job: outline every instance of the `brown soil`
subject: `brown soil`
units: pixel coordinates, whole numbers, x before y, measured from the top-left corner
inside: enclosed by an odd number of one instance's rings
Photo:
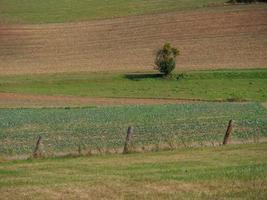
[[[267,67],[267,7],[255,7],[245,6],[236,9],[213,11],[202,11],[176,12],[165,14],[159,14],[112,19],[78,23],[31,25],[1,25],[0,30],[0,75],[15,74],[40,73],[96,71],[110,71],[114,70],[125,71],[152,70],[154,51],[167,41],[178,47],[181,51],[177,68],[184,69],[242,68],[261,67]]]
[[[47,107],[65,107],[69,106],[73,107],[78,106],[101,105],[145,105],[150,104],[148,105],[155,104],[173,104],[190,102],[194,102],[194,100],[190,100],[168,99],[148,99],[126,98],[98,98],[86,97],[64,96],[59,96],[37,95],[27,94],[5,93],[0,93],[0,108],[14,108]]]

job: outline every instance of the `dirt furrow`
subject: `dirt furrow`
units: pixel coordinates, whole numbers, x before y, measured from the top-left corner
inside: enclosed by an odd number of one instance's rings
[[[267,12],[266,8],[259,9],[244,7],[246,9],[230,10],[215,12],[192,11],[188,12],[174,12],[166,14],[159,14],[93,21],[89,22],[56,24],[0,26],[0,75],[15,74],[68,72],[95,71],[111,71],[115,70],[124,71],[151,70],[153,63],[155,50],[166,42],[170,42],[181,50],[181,55],[178,59],[177,68],[182,70],[193,69],[240,68],[267,67]]]
[[[174,104],[191,102],[195,102],[198,100],[191,100],[169,99],[152,99],[146,98],[148,99],[136,98],[100,98],[88,97],[66,96],[60,96],[38,95],[27,94],[9,93],[0,93],[0,108],[25,108],[56,107],[69,107],[67,106],[73,107],[97,105],[140,105],[163,104]]]

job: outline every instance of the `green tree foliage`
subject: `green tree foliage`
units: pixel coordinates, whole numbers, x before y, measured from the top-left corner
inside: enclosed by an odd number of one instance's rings
[[[167,44],[164,44],[163,48],[159,49],[156,54],[155,65],[156,65],[156,69],[158,70],[166,76],[170,75],[173,70],[175,69],[176,63],[176,58],[179,54],[179,50],[173,47],[172,47],[170,43],[165,43]]]

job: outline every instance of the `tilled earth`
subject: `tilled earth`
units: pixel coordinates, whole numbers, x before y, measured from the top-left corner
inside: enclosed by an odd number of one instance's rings
[[[174,104],[192,102],[198,101],[199,100],[167,99],[152,99],[146,98],[148,99],[140,98],[102,98],[88,97],[66,96],[60,96],[38,95],[27,94],[5,93],[0,93],[0,108],[25,108],[56,107],[66,107],[70,106],[73,107],[93,105],[93,106],[100,105],[108,106],[109,105],[141,105],[164,104]]]
[[[43,73],[97,71],[137,71],[153,69],[154,51],[166,42],[170,42],[181,50],[181,54],[178,59],[177,68],[182,70],[197,69],[240,68],[258,68],[267,67],[267,11],[266,7],[237,6],[236,9],[220,9],[212,11],[198,11],[178,12],[130,17],[75,23],[28,25],[0,25],[0,75],[15,74]]]

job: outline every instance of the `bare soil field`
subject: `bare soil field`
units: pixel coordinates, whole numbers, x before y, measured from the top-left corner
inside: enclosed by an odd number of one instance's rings
[[[54,73],[61,72],[124,71],[152,70],[155,50],[166,42],[170,42],[181,50],[181,55],[178,59],[177,68],[181,70],[198,69],[241,68],[267,68],[267,8],[258,6],[242,6],[235,9],[207,11],[173,12],[174,13],[147,15],[76,23],[30,25],[1,25],[0,30],[0,75],[15,74]]]
[[[67,106],[75,107],[93,105],[91,106],[102,105],[106,106],[111,105],[147,105],[168,104],[174,104],[191,102],[198,101],[196,100],[162,99],[157,99],[131,98],[100,98],[88,97],[66,96],[60,96],[38,95],[27,94],[5,93],[0,93],[0,108],[38,108],[47,107],[45,108],[52,107],[69,107]]]

